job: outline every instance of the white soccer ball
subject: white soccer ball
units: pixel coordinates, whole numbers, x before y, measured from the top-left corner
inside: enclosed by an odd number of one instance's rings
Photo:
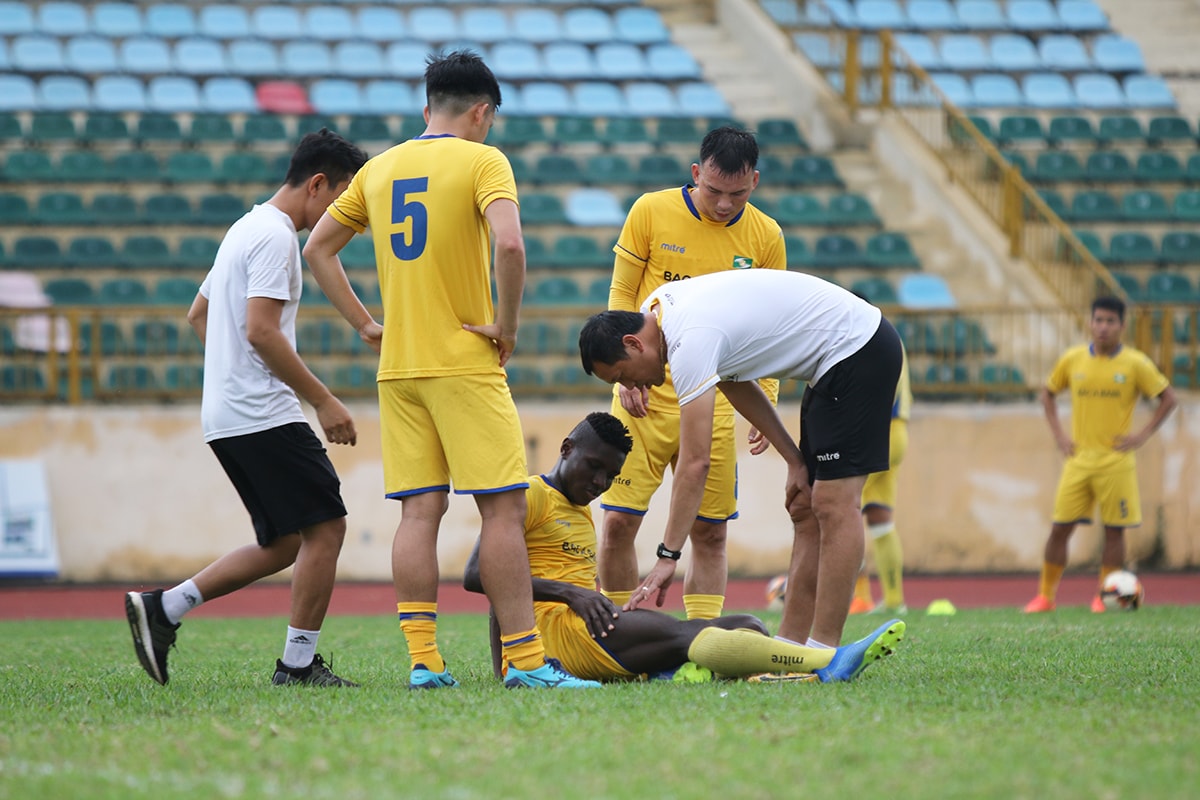
[[[1110,610],[1138,610],[1144,599],[1144,588],[1135,574],[1126,570],[1118,570],[1108,575],[1103,582],[1100,595],[1105,607]]]
[[[766,602],[768,610],[780,610],[783,608],[787,585],[787,575],[780,575],[772,578],[767,585],[765,595]]]

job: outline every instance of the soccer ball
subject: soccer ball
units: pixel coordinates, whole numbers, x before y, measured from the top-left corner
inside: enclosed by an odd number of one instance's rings
[[[780,610],[783,608],[787,585],[787,575],[780,575],[772,578],[767,585],[765,595],[766,602],[768,610]]]
[[[1143,601],[1144,597],[1144,588],[1134,573],[1124,570],[1119,570],[1109,574],[1104,580],[1100,594],[1103,603],[1108,610],[1137,610]]]

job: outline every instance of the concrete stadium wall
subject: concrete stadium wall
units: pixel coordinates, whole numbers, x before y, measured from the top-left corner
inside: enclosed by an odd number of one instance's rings
[[[63,580],[77,581],[129,581],[155,583],[187,576],[226,551],[253,541],[249,520],[236,494],[200,436],[197,405],[62,408],[10,407],[0,409],[0,459],[41,459],[47,468]],[[932,405],[918,402],[910,428],[910,449],[901,473],[897,518],[907,569],[924,572],[1026,571],[1038,569],[1060,463],[1038,406],[1029,403],[1006,405]],[[1200,567],[1200,400],[1190,397],[1138,456],[1145,524],[1129,535],[1131,561],[1155,558],[1158,568]],[[338,569],[341,580],[373,580],[390,578],[390,544],[401,507],[382,498],[377,407],[365,402],[352,407],[360,433],[357,447],[330,447],[349,511],[349,532]],[[790,525],[781,507],[782,463],[771,452],[755,458],[744,453],[740,461],[740,518],[730,525],[729,563],[732,574],[767,575],[784,571],[791,545]],[[521,404],[532,471],[551,468],[562,436],[585,414],[604,404]],[[457,578],[478,534],[478,520],[472,500],[454,496],[441,535],[439,553],[443,578]],[[666,516],[668,483],[660,492],[639,537],[639,560],[649,566]],[[1098,562],[1101,535],[1095,526],[1078,530],[1070,551],[1075,565]],[[798,405],[781,409],[788,426],[798,430]]]

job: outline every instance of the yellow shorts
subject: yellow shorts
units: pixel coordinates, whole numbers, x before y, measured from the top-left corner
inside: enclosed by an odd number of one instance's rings
[[[907,450],[908,442],[907,421],[895,417],[891,422],[889,445],[889,469],[884,472],[870,474],[867,478],[862,493],[861,505],[863,509],[873,506],[894,509],[897,497],[897,472]]]
[[[1135,527],[1142,523],[1140,499],[1135,463],[1126,462],[1113,467],[1099,469],[1079,464],[1077,460],[1071,459],[1064,464],[1057,490],[1053,513],[1053,522],[1060,523],[1091,522],[1097,502],[1100,508],[1100,518],[1103,525],[1114,527]]]
[[[527,487],[526,451],[520,421],[503,373],[396,379],[378,383],[385,496],[396,499],[430,491],[448,491],[452,483],[455,493],[487,493]]]
[[[638,676],[626,670],[592,638],[583,619],[564,604],[559,603],[537,602],[535,606],[537,623],[547,655],[560,660],[567,671],[579,678],[605,681],[634,679]]]
[[[635,419],[614,399],[611,412],[629,428],[634,444],[621,472],[608,491],[601,495],[601,508],[642,515],[648,510],[651,498],[661,484],[668,465],[675,466],[679,450],[679,415],[652,412],[645,417]],[[715,418],[710,460],[710,468],[698,517],[704,521],[718,523],[737,517],[737,471],[733,415],[720,415]]]

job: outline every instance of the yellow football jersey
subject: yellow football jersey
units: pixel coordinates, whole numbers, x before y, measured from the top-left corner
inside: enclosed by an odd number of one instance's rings
[[[727,223],[716,222],[703,217],[693,203],[688,186],[643,194],[631,208],[619,238],[613,249],[617,257],[610,292],[609,309],[637,311],[647,296],[666,283],[733,269],[787,269],[785,244],[781,228],[775,220],[748,203],[742,213]],[[678,401],[668,372],[665,384],[651,388],[649,406],[652,410],[679,414]],[[732,414],[732,408],[718,392],[717,413]],[[778,381],[764,382],[764,387],[773,398],[777,393]]]
[[[1069,388],[1072,401],[1071,422],[1077,457],[1100,460],[1115,453],[1113,449],[1116,438],[1130,432],[1135,405],[1139,396],[1156,397],[1167,388],[1169,381],[1145,354],[1131,347],[1123,346],[1111,357],[1095,355],[1091,345],[1082,345],[1070,349],[1061,356],[1047,381],[1047,387],[1053,394]],[[1118,455],[1132,458],[1133,452]]]
[[[532,577],[569,583],[594,590],[597,585],[596,555],[597,539],[590,508],[573,504],[542,475],[529,476],[529,486],[526,491],[527,509],[525,524],[525,537]]]
[[[368,161],[329,209],[331,216],[360,233],[371,227],[384,311],[384,333],[378,373],[379,380],[501,371],[495,346],[483,336],[462,330],[463,323],[486,324],[494,321],[490,275],[491,255],[488,225],[483,212],[491,202],[501,198],[518,201],[513,173],[507,158],[496,148],[448,135],[416,138],[395,146]]]

